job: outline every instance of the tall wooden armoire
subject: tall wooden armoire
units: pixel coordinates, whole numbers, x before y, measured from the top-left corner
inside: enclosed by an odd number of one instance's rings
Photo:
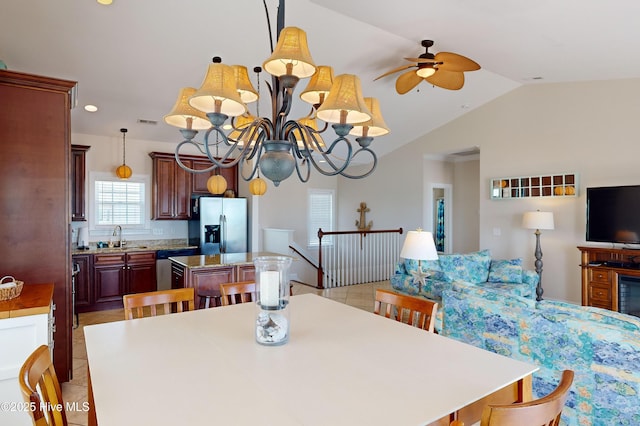
[[[0,70],[0,275],[11,275],[27,284],[44,283],[53,283],[55,308],[54,361],[59,381],[69,381],[72,366],[71,307],[70,194],[70,117],[74,99],[76,82],[56,79],[4,70]]]

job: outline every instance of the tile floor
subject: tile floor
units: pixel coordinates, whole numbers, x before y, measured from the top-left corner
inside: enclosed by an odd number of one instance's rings
[[[87,359],[84,341],[84,335],[83,326],[123,320],[124,314],[122,309],[102,311],[80,314],[80,326],[73,331],[73,380],[62,384],[63,399],[66,403],[77,402],[80,407],[87,399]],[[389,281],[384,281],[373,283],[364,284],[325,290],[316,290],[315,288],[300,284],[294,284],[293,294],[315,293],[348,305],[372,312],[374,300],[375,290],[379,288],[391,289]],[[87,414],[80,411],[67,411],[67,415],[70,426],[79,425],[87,425]]]

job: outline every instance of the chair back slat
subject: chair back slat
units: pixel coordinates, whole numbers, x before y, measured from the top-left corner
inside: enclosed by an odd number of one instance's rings
[[[238,299],[241,303],[245,303],[257,300],[256,299],[257,294],[256,291],[256,285],[254,281],[242,281],[240,282],[233,282],[220,284],[220,290],[222,305],[225,306],[238,303]]]
[[[162,310],[164,314],[171,313],[174,305],[176,312],[183,312],[185,303],[187,304],[187,308],[190,312],[195,309],[195,294],[193,288],[182,288],[180,289],[175,289],[133,294],[123,295],[123,300],[125,315],[125,319],[141,318],[145,316],[145,311],[148,310],[151,316],[157,316],[159,313],[158,306],[162,306]]]
[[[35,425],[58,426],[65,426],[68,424],[60,385],[52,361],[48,346],[42,345],[35,350],[25,361],[20,370],[18,381],[24,399],[33,409],[30,413]]]
[[[432,332],[434,331],[435,322],[434,320],[438,306],[437,302],[426,299],[405,295],[382,289],[377,289],[375,298],[374,313],[380,315],[383,303],[385,305],[384,316],[400,322],[405,322],[409,325],[414,326]]]

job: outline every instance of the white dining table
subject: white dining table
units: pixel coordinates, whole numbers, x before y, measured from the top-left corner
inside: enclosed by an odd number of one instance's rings
[[[530,379],[537,366],[518,361],[312,294],[290,297],[290,341],[283,346],[261,346],[254,341],[256,305],[249,303],[84,327],[90,378],[90,423],[96,420],[100,426],[149,425],[426,425],[508,386],[524,382],[524,394],[530,396]]]

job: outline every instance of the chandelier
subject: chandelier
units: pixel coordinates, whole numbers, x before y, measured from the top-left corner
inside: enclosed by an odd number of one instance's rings
[[[163,118],[167,124],[179,127],[184,140],[177,145],[175,155],[178,166],[192,173],[206,173],[218,168],[234,167],[241,162],[249,167],[240,168],[242,178],[250,183],[251,193],[262,196],[266,188],[260,174],[272,181],[276,187],[296,171],[299,180],[307,183],[312,167],[324,176],[340,175],[352,179],[364,178],[374,172],[378,158],[369,147],[374,137],[387,134],[389,130],[383,120],[377,98],[363,98],[359,78],[351,73],[334,76],[331,66],[315,66],[307,44],[306,33],[298,27],[284,27],[284,0],[279,0],[277,23],[277,44],[270,57],[259,67],[253,68],[258,77],[258,90],[254,89],[245,66],[223,64],[219,57],[213,58],[200,89],[189,87],[181,89],[173,110]],[[258,100],[262,68],[271,75],[271,84],[267,83],[271,98],[272,118],[261,117],[257,107],[257,117],[250,114],[247,105]],[[293,102],[293,92],[300,79],[311,77],[300,98],[311,105],[310,113],[305,117],[295,120],[288,118]],[[180,160],[180,151],[184,145],[194,146],[213,163],[210,168],[194,170]],[[369,154],[371,163],[362,173],[352,174],[346,170],[355,157]],[[327,145],[321,135],[330,122],[337,138]],[[199,130],[206,130],[203,143],[193,140]],[[348,139],[349,135],[355,136],[356,145]],[[218,157],[220,147],[226,149],[225,153]]]

